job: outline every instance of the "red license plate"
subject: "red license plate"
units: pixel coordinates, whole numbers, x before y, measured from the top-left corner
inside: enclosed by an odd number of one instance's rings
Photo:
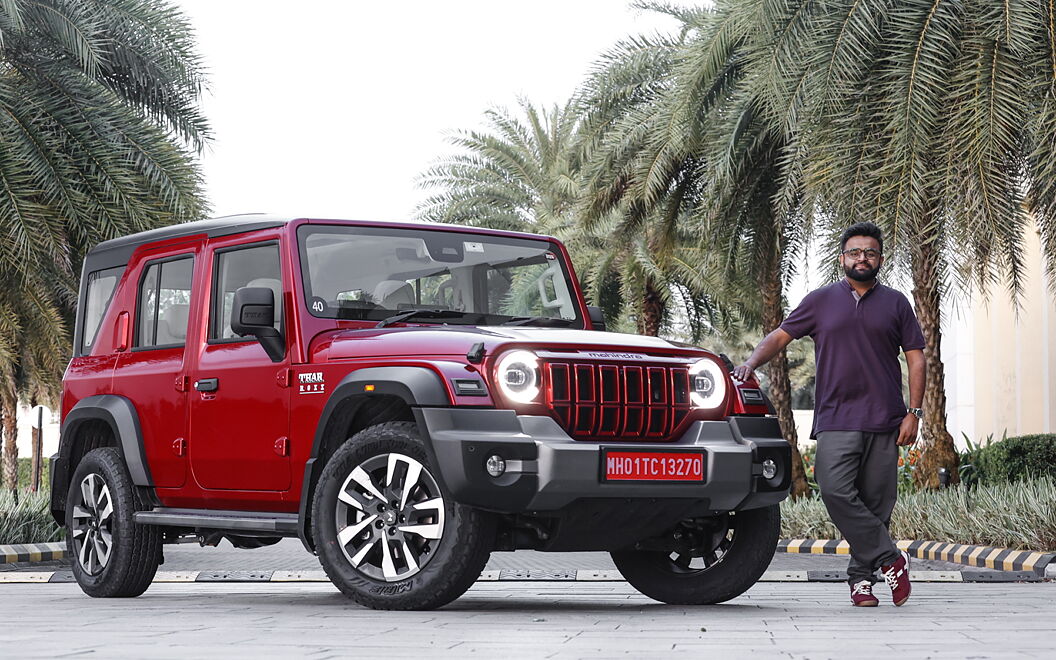
[[[699,482],[704,480],[704,455],[700,453],[677,452],[621,451],[608,451],[603,454],[604,467],[604,477],[606,481],[682,481]]]

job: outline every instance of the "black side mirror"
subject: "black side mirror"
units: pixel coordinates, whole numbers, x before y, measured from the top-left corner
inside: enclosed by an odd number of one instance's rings
[[[597,331],[606,331],[606,325],[603,312],[600,306],[587,306],[588,313],[593,329]]]
[[[232,331],[241,336],[255,336],[273,362],[281,362],[285,353],[285,345],[282,335],[274,327],[275,304],[273,291],[266,287],[244,287],[236,290],[233,303],[231,323]]]

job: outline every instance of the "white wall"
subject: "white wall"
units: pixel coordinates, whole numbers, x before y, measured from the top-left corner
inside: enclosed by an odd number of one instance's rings
[[[32,425],[36,423],[36,417],[30,414],[30,408],[20,408],[17,417],[18,424],[17,431],[17,438],[18,454],[20,458],[28,458],[32,456]],[[58,450],[59,432],[58,414],[56,410],[50,414],[44,413],[44,432],[42,448],[42,454],[44,461]]]

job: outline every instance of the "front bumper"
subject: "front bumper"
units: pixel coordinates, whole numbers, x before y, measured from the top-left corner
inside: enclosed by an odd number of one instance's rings
[[[597,443],[572,440],[551,417],[520,415],[511,410],[448,408],[416,408],[418,426],[432,452],[442,482],[455,501],[471,506],[506,513],[533,513],[558,510],[582,498],[621,498],[707,501],[707,508],[717,512],[749,509],[777,503],[787,497],[790,481],[791,452],[774,417],[731,417],[723,421],[696,421],[677,441],[669,443]],[[659,483],[603,482],[600,477],[602,447],[635,450],[673,449],[702,451],[705,456],[705,481],[701,483]],[[490,476],[484,467],[488,457],[496,453],[506,460],[507,471],[498,478]],[[777,464],[777,473],[771,480],[762,477],[762,462],[768,458]]]

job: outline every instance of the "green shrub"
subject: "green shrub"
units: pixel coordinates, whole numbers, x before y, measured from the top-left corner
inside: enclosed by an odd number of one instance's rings
[[[973,488],[957,486],[938,491],[923,491],[901,494],[892,517],[891,528],[892,536],[899,539],[915,539],[1044,551],[1056,551],[1056,477],[1043,477],[1012,483],[981,485]],[[809,497],[794,501],[786,500],[782,505],[782,538],[841,538],[819,497]]]
[[[980,448],[971,449],[962,456],[962,462],[967,469],[962,477],[967,484],[994,484],[1009,483],[1034,477],[1048,476],[1056,477],[1056,434],[1038,434],[1005,438],[998,442],[992,442]]]
[[[0,491],[0,545],[12,544],[52,542],[62,540],[63,532],[53,519],[49,510],[50,494],[45,490],[35,493],[23,490],[13,492],[5,489]]]
[[[32,458],[18,458],[18,487],[22,489],[28,488],[31,482]],[[50,487],[49,474],[49,464],[46,456],[42,461],[41,478],[40,484],[42,490],[46,490]]]

